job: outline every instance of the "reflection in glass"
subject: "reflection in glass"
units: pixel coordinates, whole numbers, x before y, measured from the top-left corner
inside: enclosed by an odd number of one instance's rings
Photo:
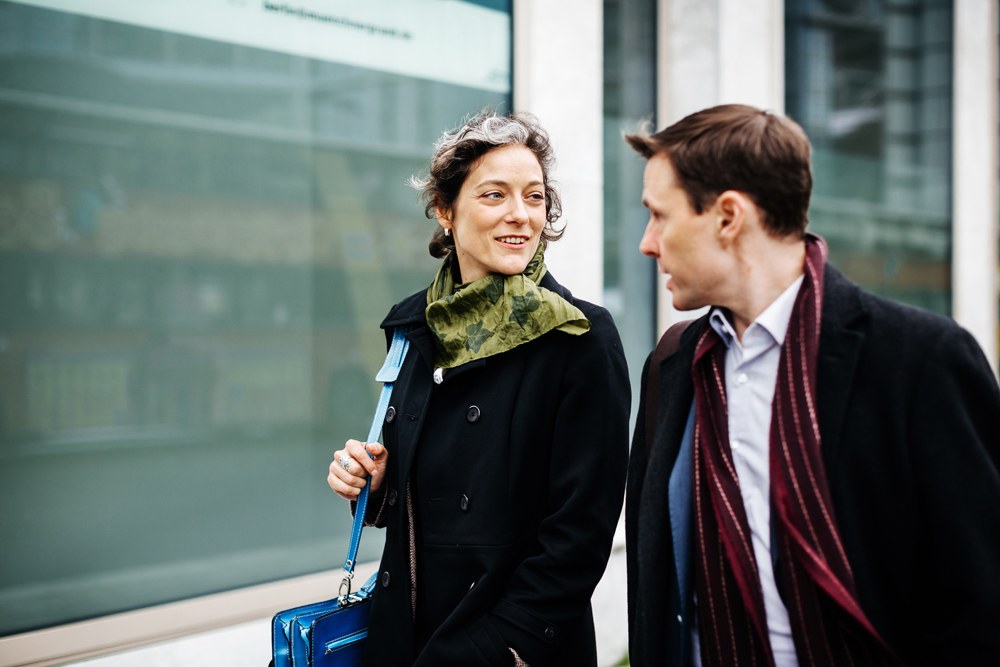
[[[487,104],[508,108],[510,95],[0,2],[0,395],[0,631],[2,635],[340,566],[350,514],[324,483],[330,455],[344,439],[366,433],[378,388],[373,378],[386,350],[378,325],[391,304],[428,282],[435,266],[425,249],[431,228],[405,179],[422,168],[440,131]],[[378,530],[365,537],[361,556],[375,558],[380,548]],[[509,42],[509,15],[499,21]]]
[[[786,0],[786,108],[789,115],[803,125],[812,142],[815,187],[810,212],[811,228],[829,241],[832,261],[852,279],[878,293],[944,313],[950,313],[952,3],[942,0]]]

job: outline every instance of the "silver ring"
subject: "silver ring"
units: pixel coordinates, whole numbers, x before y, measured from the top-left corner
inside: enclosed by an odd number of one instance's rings
[[[353,463],[353,459],[346,454],[341,454],[338,461],[341,466],[345,471],[349,471]]]

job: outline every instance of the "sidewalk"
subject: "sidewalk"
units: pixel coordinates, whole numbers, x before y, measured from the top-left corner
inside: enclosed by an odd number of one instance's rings
[[[612,667],[620,664],[627,652],[627,585],[624,522],[619,521],[608,567],[592,598],[598,650],[598,667]]]
[[[270,619],[266,618],[127,651],[112,655],[70,664],[74,667],[219,667],[265,667],[270,659]],[[609,565],[592,598],[597,638],[599,667],[612,667],[619,664],[627,651],[627,613],[624,526],[620,521]]]

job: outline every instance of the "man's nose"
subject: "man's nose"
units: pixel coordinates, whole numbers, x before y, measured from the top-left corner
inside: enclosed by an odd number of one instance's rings
[[[653,231],[653,223],[652,218],[647,225],[639,245],[640,252],[646,256],[654,258],[658,256],[658,246],[656,242],[656,237]]]

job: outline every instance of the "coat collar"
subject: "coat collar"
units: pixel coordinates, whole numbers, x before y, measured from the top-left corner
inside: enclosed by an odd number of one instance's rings
[[[426,307],[426,289],[409,296],[392,307],[380,326],[384,330],[390,330],[402,326],[413,327],[426,325],[425,311]]]
[[[428,368],[433,368],[433,357],[434,341],[430,331],[426,324],[425,310],[426,306],[426,290],[422,290],[406,298],[392,307],[380,326],[384,331],[387,341],[391,341],[393,329],[402,327],[408,329],[407,337],[410,342],[411,347],[425,363]]]
[[[830,463],[836,456],[844,426],[844,417],[863,345],[868,334],[869,316],[862,300],[861,289],[828,263],[825,268],[823,306],[817,377],[817,409],[825,462]]]

